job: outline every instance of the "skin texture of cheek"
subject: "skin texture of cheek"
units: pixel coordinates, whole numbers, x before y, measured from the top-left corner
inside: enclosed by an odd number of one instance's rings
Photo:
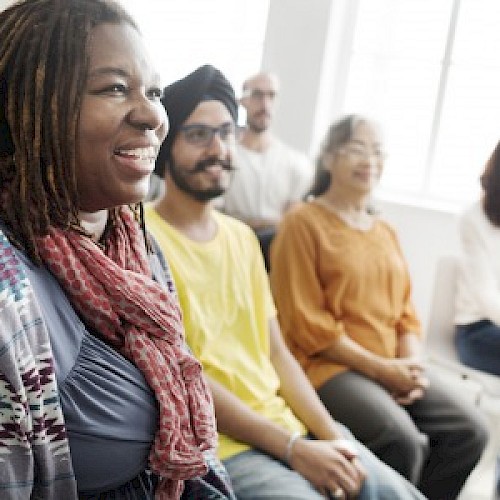
[[[89,212],[140,201],[147,193],[156,155],[165,133],[165,111],[160,101],[161,89],[159,85],[159,77],[151,62],[141,36],[136,29],[126,23],[122,24],[103,23],[93,28],[89,45],[89,67],[79,114],[76,153],[76,175],[80,209]]]

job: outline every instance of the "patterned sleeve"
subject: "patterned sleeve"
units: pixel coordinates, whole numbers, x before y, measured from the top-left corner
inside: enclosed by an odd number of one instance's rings
[[[75,477],[73,473],[65,426],[58,394],[51,348],[48,333],[32,290],[23,268],[7,239],[0,230],[0,492],[1,499],[17,500],[29,498],[60,499],[70,499],[77,498]]]

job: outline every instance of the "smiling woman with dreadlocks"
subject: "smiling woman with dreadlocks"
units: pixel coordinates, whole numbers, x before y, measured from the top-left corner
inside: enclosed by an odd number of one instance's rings
[[[0,12],[0,488],[3,498],[179,498],[184,490],[185,497],[221,498],[232,497],[221,468],[214,457],[216,436],[211,398],[198,362],[185,347],[180,311],[166,264],[145,234],[140,201],[146,194],[155,159],[167,129],[158,76],[152,66],[135,23],[117,4],[104,0],[26,0]],[[212,493],[199,493],[205,487]]]

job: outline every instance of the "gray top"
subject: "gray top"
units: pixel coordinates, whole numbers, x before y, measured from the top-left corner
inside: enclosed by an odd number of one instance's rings
[[[128,482],[146,468],[149,451],[157,428],[158,414],[156,399],[140,371],[129,361],[111,347],[89,332],[76,314],[55,278],[44,267],[37,267],[21,253],[16,252],[26,267],[27,275],[33,287],[48,329],[54,355],[55,369],[68,436],[74,470],[79,492],[107,491]],[[152,255],[156,278],[162,282],[162,270],[157,257]]]

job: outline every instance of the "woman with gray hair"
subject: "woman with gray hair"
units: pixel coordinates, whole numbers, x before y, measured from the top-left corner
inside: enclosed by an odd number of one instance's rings
[[[333,417],[347,426],[355,436],[383,460],[415,484],[431,499],[454,499],[480,457],[486,442],[485,424],[474,409],[456,398],[426,371],[421,356],[421,329],[411,298],[411,287],[409,273],[394,230],[371,209],[371,197],[383,171],[385,152],[379,126],[363,116],[349,115],[334,123],[326,135],[318,161],[318,169],[310,200],[284,218],[271,251],[271,283],[285,338]]]

